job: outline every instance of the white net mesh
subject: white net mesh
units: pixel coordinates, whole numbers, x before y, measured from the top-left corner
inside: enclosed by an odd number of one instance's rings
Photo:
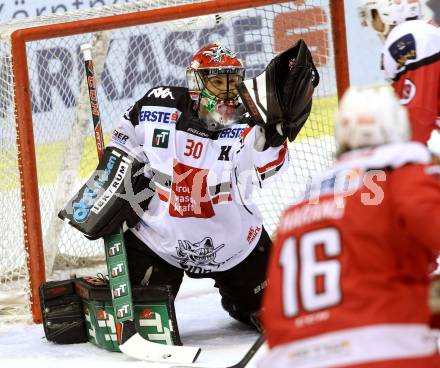
[[[81,44],[89,42],[95,45],[94,56],[99,79],[98,96],[106,141],[125,110],[151,87],[158,84],[185,85],[185,69],[193,53],[208,41],[221,41],[237,52],[247,66],[246,77],[258,76],[273,57],[300,38],[304,38],[312,50],[322,80],[316,92],[312,115],[295,143],[290,144],[291,166],[277,186],[258,195],[256,199],[262,210],[268,232],[274,230],[281,212],[288,204],[297,199],[312,175],[325,169],[333,160],[332,118],[336,105],[336,87],[329,8],[329,0],[289,2],[244,10],[227,14],[221,13],[205,17],[124,28],[124,24],[116,25],[114,30],[46,39],[27,43],[27,59],[32,99],[32,110],[43,239],[48,278],[60,278],[71,272],[90,273],[89,267],[96,265],[104,271],[102,245],[99,241],[90,242],[57,219],[57,212],[82,184],[98,163],[87,99],[85,96],[83,64],[79,49]],[[0,245],[0,322],[30,317],[28,278],[23,232],[24,227],[20,202],[20,175],[17,163],[16,125],[11,62],[11,46],[9,34],[16,29],[61,23],[73,20],[97,18],[186,3],[203,3],[207,1],[164,1],[153,0],[93,9],[72,13],[8,23],[0,26],[0,165],[2,173],[0,180],[0,230],[2,235]]]

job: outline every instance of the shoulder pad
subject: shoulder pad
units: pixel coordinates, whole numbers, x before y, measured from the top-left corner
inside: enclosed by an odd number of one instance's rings
[[[392,57],[400,66],[404,66],[408,60],[413,60],[417,59],[416,42],[415,38],[413,34],[409,33],[410,34],[406,34],[395,41],[389,46],[389,52]]]
[[[384,45],[384,55],[385,53],[384,68],[387,76],[394,79],[411,64],[416,65],[424,60],[432,57],[440,52],[440,34],[437,28],[427,22],[420,20],[412,20],[397,25],[390,33]]]

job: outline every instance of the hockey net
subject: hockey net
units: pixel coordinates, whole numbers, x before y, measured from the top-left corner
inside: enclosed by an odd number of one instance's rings
[[[310,177],[331,165],[335,148],[332,136],[333,116],[337,102],[337,83],[330,9],[333,3],[329,0],[294,1],[288,2],[262,1],[150,0],[17,21],[0,25],[0,153],[1,157],[0,198],[1,209],[0,216],[0,321],[41,320],[37,299],[37,289],[41,280],[65,278],[74,273],[78,275],[105,270],[102,242],[91,242],[57,218],[57,213],[88,177],[98,163],[87,96],[80,45],[92,42],[98,81],[98,96],[106,141],[125,110],[151,87],[159,84],[185,85],[185,69],[193,53],[202,45],[210,41],[221,41],[237,52],[246,64],[246,77],[258,76],[273,57],[303,37],[310,47],[322,81],[316,92],[312,114],[301,134],[290,146],[291,166],[275,187],[258,194],[256,198],[264,217],[265,225],[269,232],[273,232],[283,209],[300,196]]]

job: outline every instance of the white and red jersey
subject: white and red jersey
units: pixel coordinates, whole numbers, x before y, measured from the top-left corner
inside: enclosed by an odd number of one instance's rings
[[[426,143],[430,137],[432,130],[440,128],[440,28],[425,21],[419,20],[412,20],[397,25],[390,33],[385,43],[383,51],[383,68],[387,77],[391,79],[393,86],[401,101],[408,109],[410,117],[413,140]]]
[[[340,157],[334,168],[312,183],[306,200],[288,209],[282,217],[269,264],[268,283],[263,302],[263,323],[271,350],[265,361],[271,368],[342,367],[400,368],[405,367],[440,367],[435,336],[428,326],[431,314],[428,304],[429,273],[433,270],[440,246],[440,167],[431,164],[429,150],[417,141],[348,152]]]
[[[243,124],[235,124],[219,132],[211,132],[205,129],[193,108],[193,103],[186,88],[162,86],[152,89],[126,113],[119,126],[114,132],[111,144],[134,156],[148,167],[146,174],[154,184],[154,195],[140,222],[132,231],[158,255],[169,263],[193,273],[202,274],[230,269],[247,257],[255,247],[262,232],[262,218],[258,209],[251,199],[253,188],[264,186],[287,167],[288,157],[286,145],[275,148],[271,147],[261,152],[254,150],[255,129]]]

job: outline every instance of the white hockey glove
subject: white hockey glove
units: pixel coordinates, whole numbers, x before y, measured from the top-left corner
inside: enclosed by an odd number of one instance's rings
[[[283,135],[281,122],[279,124],[272,126],[264,128],[260,126],[256,127],[254,147],[258,152],[262,152],[270,146],[274,147],[282,145],[287,138]],[[266,144],[267,141],[272,142],[272,144]],[[280,143],[275,145],[275,140]]]
[[[264,128],[259,126],[256,126],[255,129],[255,134],[254,149],[259,152],[261,152],[264,150],[265,142],[266,144],[265,132]]]

